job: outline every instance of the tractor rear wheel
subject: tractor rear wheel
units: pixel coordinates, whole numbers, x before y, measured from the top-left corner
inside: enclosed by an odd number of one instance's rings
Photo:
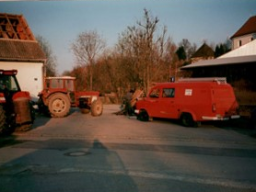
[[[1,135],[4,131],[6,126],[6,117],[5,112],[2,106],[0,104],[0,133]]]
[[[15,123],[14,118],[12,117],[13,116],[9,117],[6,115],[6,111],[4,110],[3,106],[0,105],[0,135],[5,135],[5,136],[9,135],[14,131]]]
[[[15,132],[25,132],[32,129],[32,125],[34,124],[27,124],[19,126],[18,125],[15,129]]]
[[[93,102],[91,106],[91,115],[94,116],[98,116],[102,115],[103,109],[103,105],[102,101],[98,99],[99,100],[93,101]]]
[[[70,109],[70,102],[67,96],[67,95],[60,93],[56,93],[51,96],[50,96],[48,105],[49,111],[52,117],[58,117],[56,118],[64,117],[69,113]]]

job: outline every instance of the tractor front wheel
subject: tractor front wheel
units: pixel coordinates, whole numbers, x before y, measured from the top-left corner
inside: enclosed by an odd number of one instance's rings
[[[64,117],[69,113],[70,109],[70,102],[67,96],[67,95],[60,93],[56,93],[51,96],[50,95],[48,106],[49,111],[52,117],[58,117],[56,118]]]
[[[94,116],[98,116],[102,115],[103,109],[103,105],[102,101],[98,99],[98,100],[93,101],[93,102],[91,106],[91,115]]]

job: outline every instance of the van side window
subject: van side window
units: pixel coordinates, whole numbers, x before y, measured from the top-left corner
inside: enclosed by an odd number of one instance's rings
[[[149,97],[152,98],[159,98],[160,93],[160,89],[156,88],[157,89],[153,89],[150,94]]]
[[[163,90],[162,97],[165,98],[173,98],[175,95],[175,89],[173,88],[164,88]]]

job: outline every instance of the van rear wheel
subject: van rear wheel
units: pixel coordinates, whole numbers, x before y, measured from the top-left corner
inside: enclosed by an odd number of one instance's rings
[[[184,125],[186,127],[192,127],[196,124],[195,123],[191,114],[189,113],[184,113],[181,115],[181,119],[180,117],[182,125]]]

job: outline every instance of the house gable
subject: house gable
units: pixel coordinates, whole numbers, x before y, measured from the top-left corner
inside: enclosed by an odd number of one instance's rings
[[[35,40],[35,38],[26,21],[23,15],[16,15],[4,13],[0,13],[0,38],[10,39],[29,40]]]
[[[254,17],[250,17],[245,23],[235,34],[231,36],[231,39],[249,34],[256,33],[256,16],[252,16]]]
[[[254,17],[249,18],[244,24],[235,34],[231,36],[232,44],[232,49],[235,49],[250,42],[256,38],[256,16],[252,16]]]
[[[22,15],[17,15],[4,13],[0,13],[0,61],[27,61],[31,62],[38,61],[45,62],[46,58],[45,54],[36,40],[25,19]]]
[[[196,62],[200,60],[202,60],[213,59],[214,57],[214,51],[205,43],[192,55],[191,59],[192,63]]]
[[[43,80],[45,73],[46,56],[39,44],[36,40],[25,19],[22,15],[17,15],[2,13],[0,13],[0,68],[8,70],[9,69],[15,69],[18,71],[17,78],[19,82],[21,89],[30,93],[32,100],[37,101],[38,99],[38,94],[43,88]]]

